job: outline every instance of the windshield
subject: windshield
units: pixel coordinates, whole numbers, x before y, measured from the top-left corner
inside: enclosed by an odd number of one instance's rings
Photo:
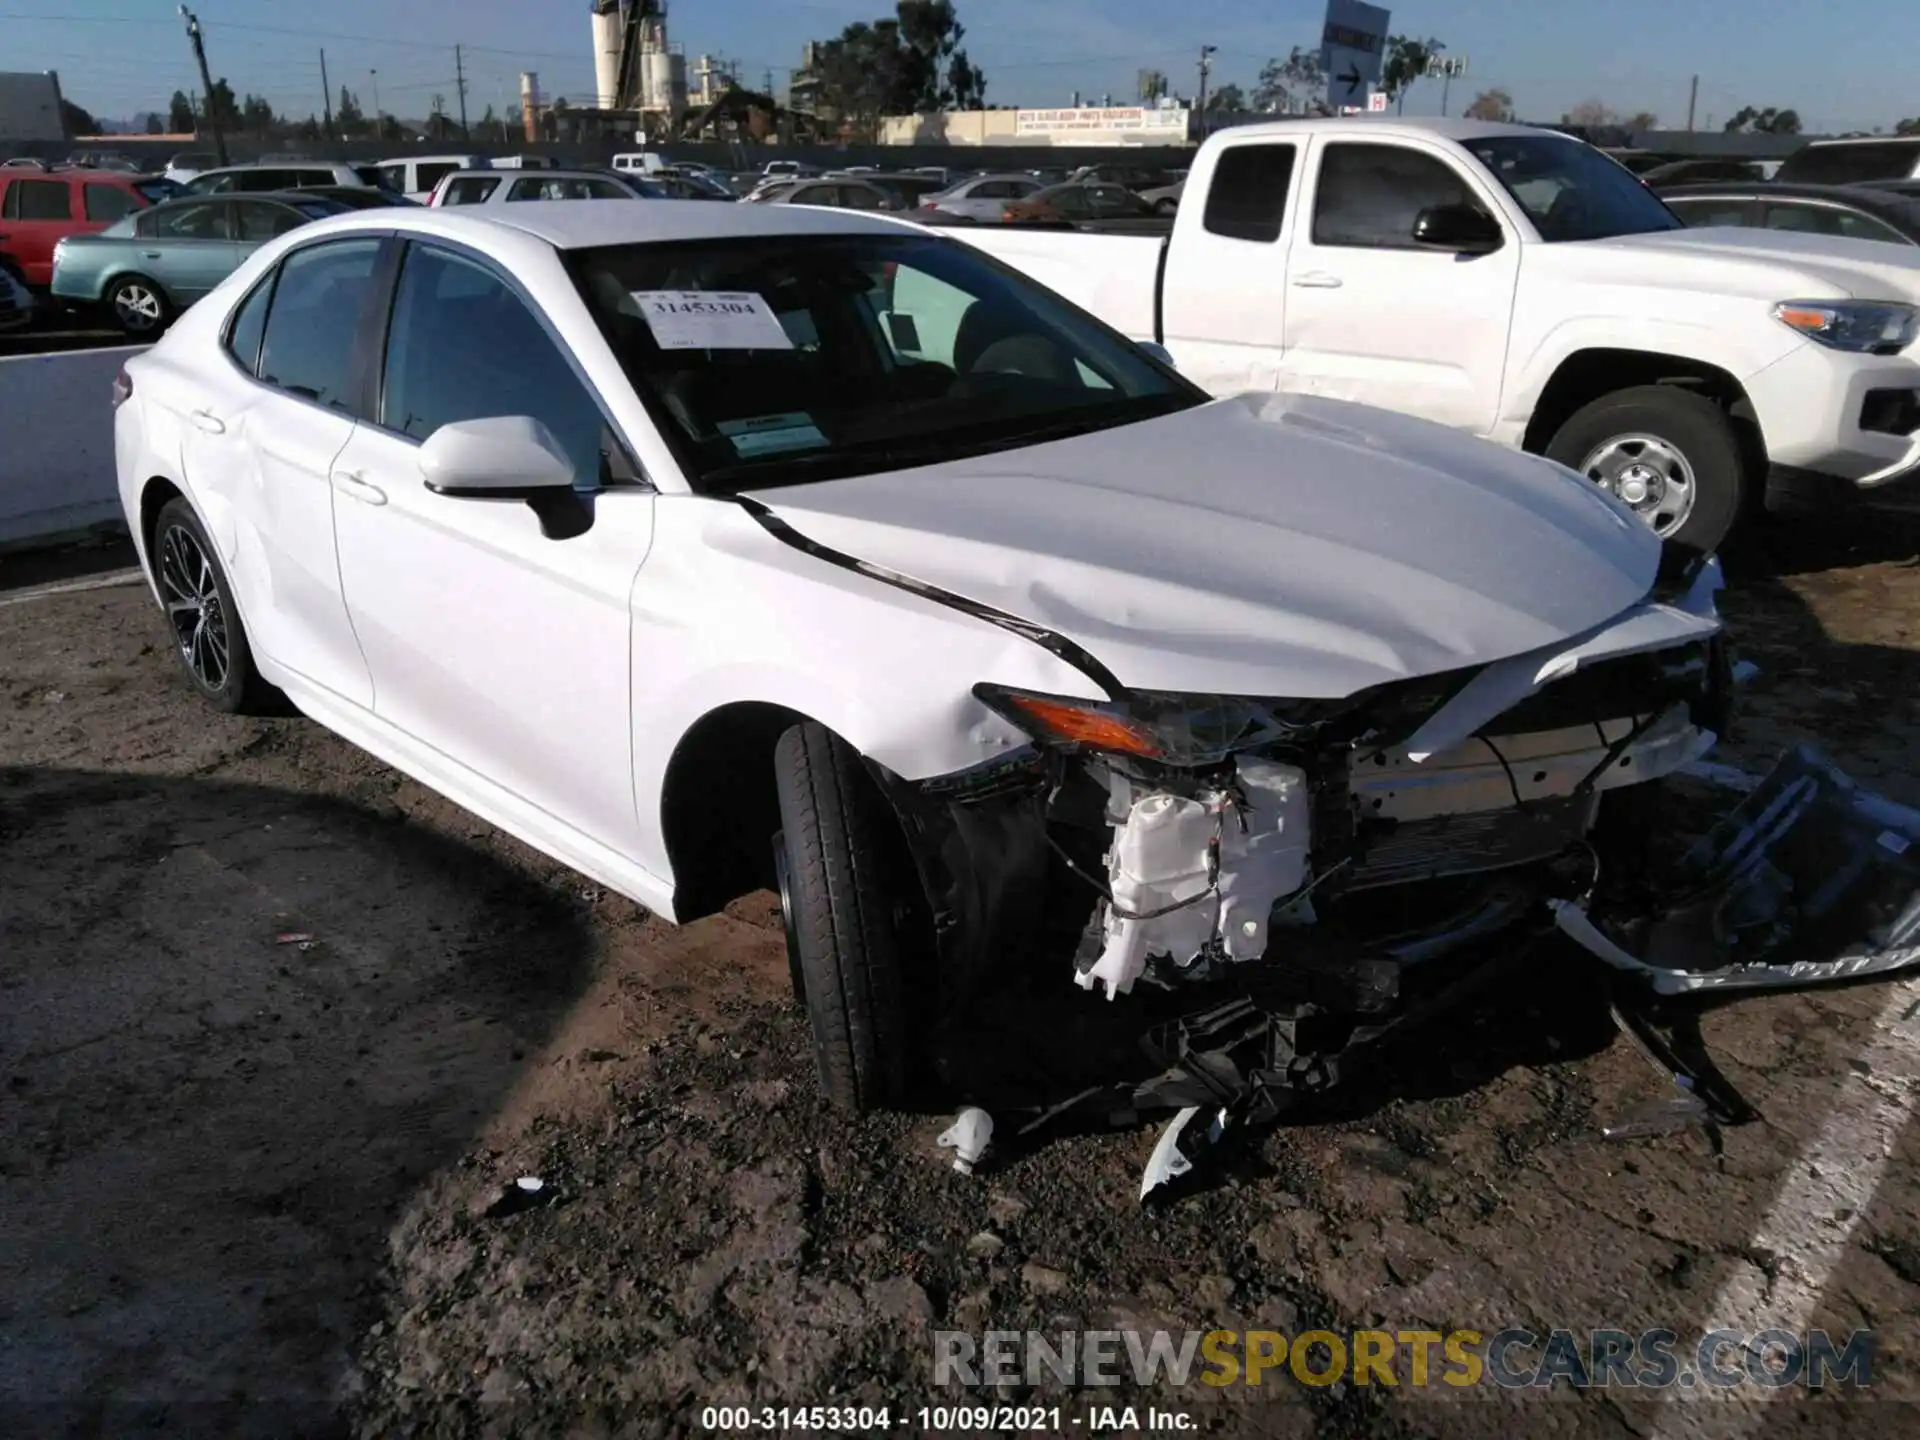
[[[1590,146],[1568,137],[1546,136],[1498,136],[1461,142],[1496,178],[1526,213],[1544,241],[1555,242],[1589,240],[1683,229],[1683,222],[1622,166]]]
[[[577,286],[698,493],[724,494],[926,464],[1125,425],[1203,403],[1207,397],[1106,327],[975,250],[937,238],[910,234],[839,234],[619,246],[576,252],[569,259]]]
[[[186,187],[174,181],[159,178],[135,181],[132,187],[149,203],[156,204],[188,193]]]

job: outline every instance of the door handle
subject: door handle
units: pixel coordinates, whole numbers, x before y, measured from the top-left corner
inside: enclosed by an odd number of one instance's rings
[[[1343,282],[1339,277],[1325,271],[1314,271],[1303,273],[1294,277],[1290,283],[1296,288],[1312,288],[1333,289],[1342,287]]]
[[[141,253],[143,258],[151,260],[157,260],[162,258],[162,253],[155,251],[145,251]]]
[[[205,409],[192,412],[191,419],[196,427],[209,434],[223,434],[226,429],[224,421],[210,411]]]
[[[387,504],[387,496],[384,490],[368,482],[357,472],[336,471],[330,476],[334,487],[343,493],[366,504],[377,506]]]

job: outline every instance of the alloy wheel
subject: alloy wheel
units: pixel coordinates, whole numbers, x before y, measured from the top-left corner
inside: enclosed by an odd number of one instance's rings
[[[1612,437],[1594,448],[1579,467],[1580,472],[1624,502],[1663,539],[1678,531],[1693,514],[1698,492],[1694,470],[1684,454],[1670,442],[1651,434],[1633,433]]]
[[[143,332],[157,328],[163,319],[164,309],[162,300],[154,288],[142,282],[127,282],[116,288],[113,299],[115,315],[122,328],[130,332]]]
[[[214,694],[224,690],[230,674],[229,635],[214,569],[197,536],[183,525],[171,525],[162,535],[160,545],[160,576],[166,612],[184,663],[203,687]]]

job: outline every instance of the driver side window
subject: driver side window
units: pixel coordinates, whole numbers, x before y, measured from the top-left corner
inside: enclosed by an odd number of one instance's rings
[[[601,484],[603,450],[614,442],[595,398],[520,296],[490,270],[454,254],[417,243],[408,249],[393,304],[378,422],[387,429],[423,442],[442,425],[465,420],[526,415],[543,422],[574,464],[577,485],[591,489]]]
[[[1315,245],[1375,249],[1419,249],[1411,238],[1416,218],[1425,208],[1479,202],[1455,170],[1434,156],[1402,146],[1367,143],[1331,143],[1322,150],[1313,209],[1312,238]]]

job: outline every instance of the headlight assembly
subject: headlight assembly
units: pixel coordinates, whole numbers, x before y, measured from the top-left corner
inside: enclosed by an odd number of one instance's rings
[[[1833,349],[1858,353],[1893,354],[1911,344],[1920,332],[1920,308],[1892,301],[1784,301],[1773,306],[1773,317],[1807,337]]]
[[[1131,694],[1118,704],[1036,693],[983,684],[973,687],[976,697],[1045,746],[1128,755],[1182,768],[1214,764],[1240,751],[1309,737],[1314,730],[1352,708],[1352,700],[1265,701],[1231,696]]]

